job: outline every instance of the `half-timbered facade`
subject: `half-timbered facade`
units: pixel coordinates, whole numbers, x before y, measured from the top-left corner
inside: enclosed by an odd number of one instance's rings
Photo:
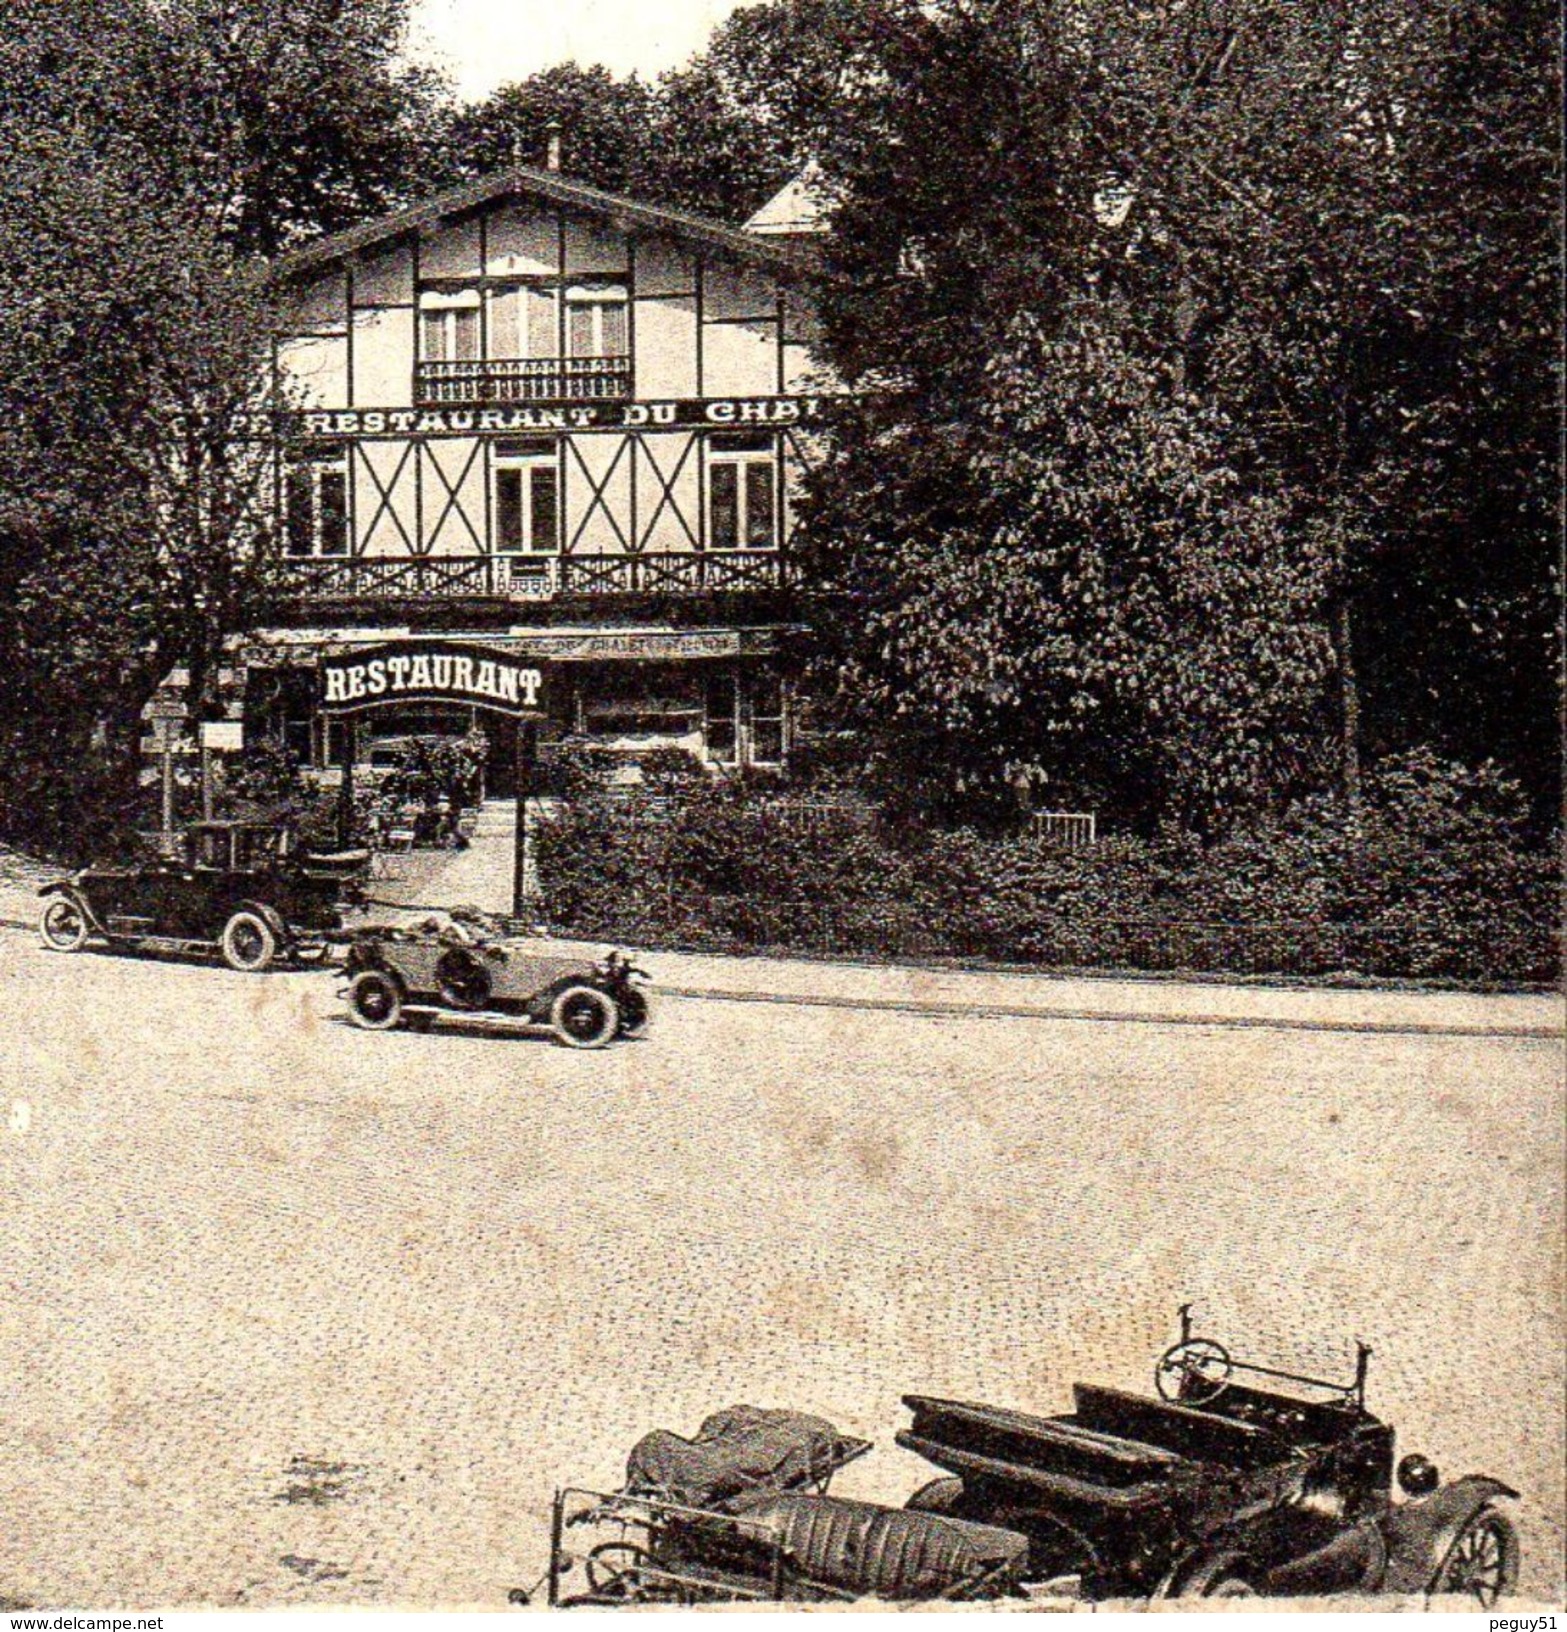
[[[795,489],[828,404],[813,360],[800,233],[774,211],[744,230],[614,197],[547,171],[518,168],[309,247],[284,267],[287,316],[275,345],[275,368],[291,403],[288,455],[278,474],[287,610],[239,644],[251,731],[285,736],[316,764],[336,763],[344,748],[313,706],[313,667],[324,652],[434,634],[556,660],[558,726],[624,751],[679,745],[717,766],[779,763],[788,749],[790,701],[777,654],[793,616],[789,596]],[[414,711],[376,721],[386,735],[458,726]]]

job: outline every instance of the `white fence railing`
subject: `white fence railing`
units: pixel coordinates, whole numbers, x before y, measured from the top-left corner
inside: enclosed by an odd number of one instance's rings
[[[1034,838],[1051,841],[1065,848],[1080,849],[1092,847],[1097,841],[1095,814],[1053,811],[1034,812],[1030,819],[1030,833]]]

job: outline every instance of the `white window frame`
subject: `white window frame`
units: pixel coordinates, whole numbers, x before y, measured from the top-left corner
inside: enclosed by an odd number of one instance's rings
[[[287,467],[284,478],[283,552],[285,559],[346,559],[353,553],[352,522],[348,459],[345,453],[298,461]],[[322,481],[333,476],[341,483],[342,536],[330,549],[325,547],[322,531]],[[294,548],[295,539],[293,506],[302,480],[308,497],[309,513],[307,539],[309,548],[300,552]]]
[[[776,437],[768,433],[766,446],[724,448],[719,437],[711,439],[707,450],[704,499],[706,506],[708,548],[717,551],[762,551],[778,549],[781,517],[781,468]],[[714,525],[713,480],[715,471],[727,467],[736,469],[735,538],[730,544],[717,541]],[[770,478],[770,533],[766,543],[754,543],[749,539],[750,486],[748,470],[756,466],[766,467]]]
[[[564,525],[563,500],[565,487],[558,444],[533,448],[508,448],[503,444],[496,448],[492,466],[492,506],[493,550],[496,555],[512,558],[529,557],[540,558],[561,553]],[[548,471],[553,478],[555,491],[555,523],[553,540],[543,545],[536,543],[534,533],[534,472]],[[520,474],[519,489],[520,538],[514,545],[504,542],[501,535],[501,481],[503,475],[514,472]]]
[[[419,352],[421,362],[478,362],[483,360],[485,350],[482,321],[480,317],[481,297],[477,288],[453,291],[425,290],[419,296]],[[458,357],[457,339],[461,314],[471,314],[473,340],[472,357]],[[430,344],[432,333],[441,336],[438,348]]]
[[[571,285],[563,288],[565,356],[569,358],[596,357],[626,358],[630,353],[629,292],[625,284]],[[604,339],[605,311],[616,308],[620,313],[624,341],[620,348],[612,351],[605,348]],[[591,350],[578,351],[573,342],[575,314],[586,311],[591,317]]]

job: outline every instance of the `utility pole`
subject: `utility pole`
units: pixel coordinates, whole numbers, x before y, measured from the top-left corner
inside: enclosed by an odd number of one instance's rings
[[[528,813],[536,776],[538,736],[538,724],[534,718],[519,718],[516,725],[515,795],[516,807],[513,900],[513,916],[520,919],[526,915],[530,881],[530,851],[528,831]]]

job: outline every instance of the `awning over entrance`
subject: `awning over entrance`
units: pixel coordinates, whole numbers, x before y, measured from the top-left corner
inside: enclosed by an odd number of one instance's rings
[[[268,632],[248,637],[238,644],[237,658],[247,666],[260,668],[320,663],[340,657],[358,660],[381,653],[408,654],[437,646],[457,652],[482,651],[482,655],[541,663],[652,662],[768,656],[778,652],[780,628],[754,629],[630,630],[531,630],[503,633],[486,633],[470,642],[461,638],[439,642],[410,631],[384,628],[364,631],[312,630]],[[483,703],[486,699],[464,696],[458,701]]]

